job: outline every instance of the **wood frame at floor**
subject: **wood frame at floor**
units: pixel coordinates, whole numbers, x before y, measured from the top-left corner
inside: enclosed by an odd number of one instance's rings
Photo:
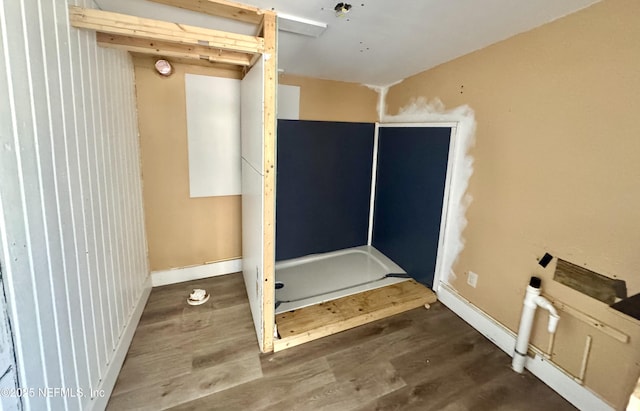
[[[223,0],[151,0],[156,2],[219,17],[255,24],[255,36],[226,32],[93,9],[69,6],[69,16],[72,27],[95,30],[98,45],[161,58],[226,70],[236,70],[242,79],[262,54],[264,57],[264,153],[263,170],[264,178],[263,239],[264,245],[263,268],[263,296],[261,317],[262,337],[260,344],[263,352],[273,352],[273,341],[275,317],[274,296],[275,266],[275,159],[277,62],[276,35],[277,25],[275,12]]]
[[[274,342],[274,351],[276,352],[334,334],[423,306],[427,309],[438,299],[433,291],[413,280],[402,281],[402,282],[371,290],[291,311],[281,313],[276,316],[276,322],[280,338]]]

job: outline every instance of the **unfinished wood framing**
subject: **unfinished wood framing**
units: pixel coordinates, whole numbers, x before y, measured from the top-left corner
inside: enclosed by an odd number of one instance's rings
[[[240,80],[244,77],[243,68],[239,66],[222,63],[217,63],[206,60],[197,60],[178,58],[171,58],[172,63],[185,65],[206,67],[210,70],[206,72],[210,75],[217,77],[227,78]],[[134,57],[134,63],[136,60],[140,62],[146,60],[146,63],[139,63],[142,64],[146,64],[152,66],[157,59],[164,57],[160,54],[154,55],[131,52],[132,57]]]
[[[255,7],[244,5],[222,0],[217,0],[213,1],[209,0],[150,0],[154,2],[181,8],[211,15],[245,22],[256,24],[260,24],[262,20],[262,14],[265,12]]]
[[[307,307],[298,310],[282,313],[276,316],[276,322],[281,339],[274,341],[274,351],[279,351],[371,322],[429,304],[434,303],[437,299],[435,294],[429,289],[413,280],[403,282]]]
[[[165,50],[160,46],[169,46],[166,50],[166,55],[173,56],[181,50],[180,57],[199,59],[203,56],[217,61],[243,65],[248,65],[254,55],[264,53],[264,39],[260,37],[226,32],[186,25],[143,18],[116,13],[70,6],[69,10],[71,23],[74,27],[94,30],[98,33],[113,35],[112,40],[101,34],[102,45],[140,52],[152,52],[165,54]],[[222,52],[228,52],[225,56]]]
[[[101,46],[120,49],[136,53],[161,55],[165,57],[195,60],[204,60],[210,62],[222,63],[245,67],[250,65],[254,55],[220,49],[214,49],[210,47],[197,45],[184,45],[161,41],[156,41],[128,36],[98,32],[96,35],[97,44]]]
[[[581,311],[568,305],[565,303],[554,297],[549,295],[545,295],[546,298],[551,301],[556,308],[597,329],[622,343],[628,343],[630,339],[630,336],[624,333]]]
[[[261,345],[264,352],[273,352],[275,278],[275,158],[277,61],[276,42],[276,13],[223,0],[151,0],[156,2],[225,18],[237,20],[255,25],[256,36],[244,35],[103,11],[70,6],[69,13],[71,25],[77,28],[95,30],[97,42],[100,46],[126,50],[134,54],[168,58],[173,61],[217,68],[225,77],[242,78],[261,55],[265,55],[264,78],[264,165],[264,207],[263,211],[264,225],[263,239],[264,243],[262,317],[260,321],[263,330]]]
[[[264,77],[264,171],[264,207],[263,211],[264,219],[264,260],[263,271],[264,275],[263,294],[264,343],[263,348],[265,352],[273,352],[275,304],[275,177],[276,171],[275,158],[276,126],[277,128],[276,109],[277,61],[276,46],[276,14],[271,12],[265,12],[262,27],[265,48]]]

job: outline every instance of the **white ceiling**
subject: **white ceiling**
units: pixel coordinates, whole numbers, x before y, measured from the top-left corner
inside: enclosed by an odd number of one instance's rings
[[[599,0],[365,0],[352,1],[352,10],[342,17],[335,17],[334,6],[339,2],[332,0],[246,0],[244,3],[328,24],[328,28],[320,37],[316,38],[283,32],[279,34],[279,68],[290,74],[384,86],[517,34],[526,31],[593,4]],[[208,16],[143,0],[95,0],[101,9],[134,15],[229,31],[252,34],[253,26]]]

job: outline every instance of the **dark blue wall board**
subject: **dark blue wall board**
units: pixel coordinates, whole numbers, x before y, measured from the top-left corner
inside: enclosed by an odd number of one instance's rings
[[[317,253],[327,252],[367,244],[374,136],[374,124],[286,120],[279,120],[277,139],[276,210],[276,261]]]
[[[436,127],[379,127],[379,140],[376,191],[372,245],[399,265],[412,277],[418,281],[431,287],[433,285],[446,176],[451,129]]]

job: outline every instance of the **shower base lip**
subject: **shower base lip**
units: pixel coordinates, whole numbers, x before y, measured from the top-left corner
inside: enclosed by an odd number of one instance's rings
[[[437,301],[437,297],[433,291],[413,280],[407,280],[402,282],[344,297],[331,301],[317,304],[293,311],[277,314],[275,320],[281,338],[274,340],[274,351],[276,352],[359,326],[404,312],[415,308],[424,307],[428,309],[430,305]]]
[[[406,278],[391,277],[383,278],[386,274],[407,274],[403,269],[373,246],[364,245],[356,247],[324,253],[310,255],[284,261],[276,262],[276,281],[282,281],[282,272],[299,268],[307,275],[311,274],[304,268],[316,264],[323,264],[323,260],[328,262],[337,258],[343,258],[351,256],[367,256],[369,261],[375,263],[375,268],[367,267],[364,271],[369,270],[362,279],[354,279],[351,283],[347,282],[338,284],[342,279],[338,276],[335,289],[320,293],[316,293],[312,286],[305,294],[288,299],[280,290],[276,290],[276,301],[281,301],[276,308],[276,314],[299,309],[305,307],[337,299],[343,297],[407,281]],[[284,289],[291,288],[286,279]],[[330,277],[326,281],[333,281]]]

